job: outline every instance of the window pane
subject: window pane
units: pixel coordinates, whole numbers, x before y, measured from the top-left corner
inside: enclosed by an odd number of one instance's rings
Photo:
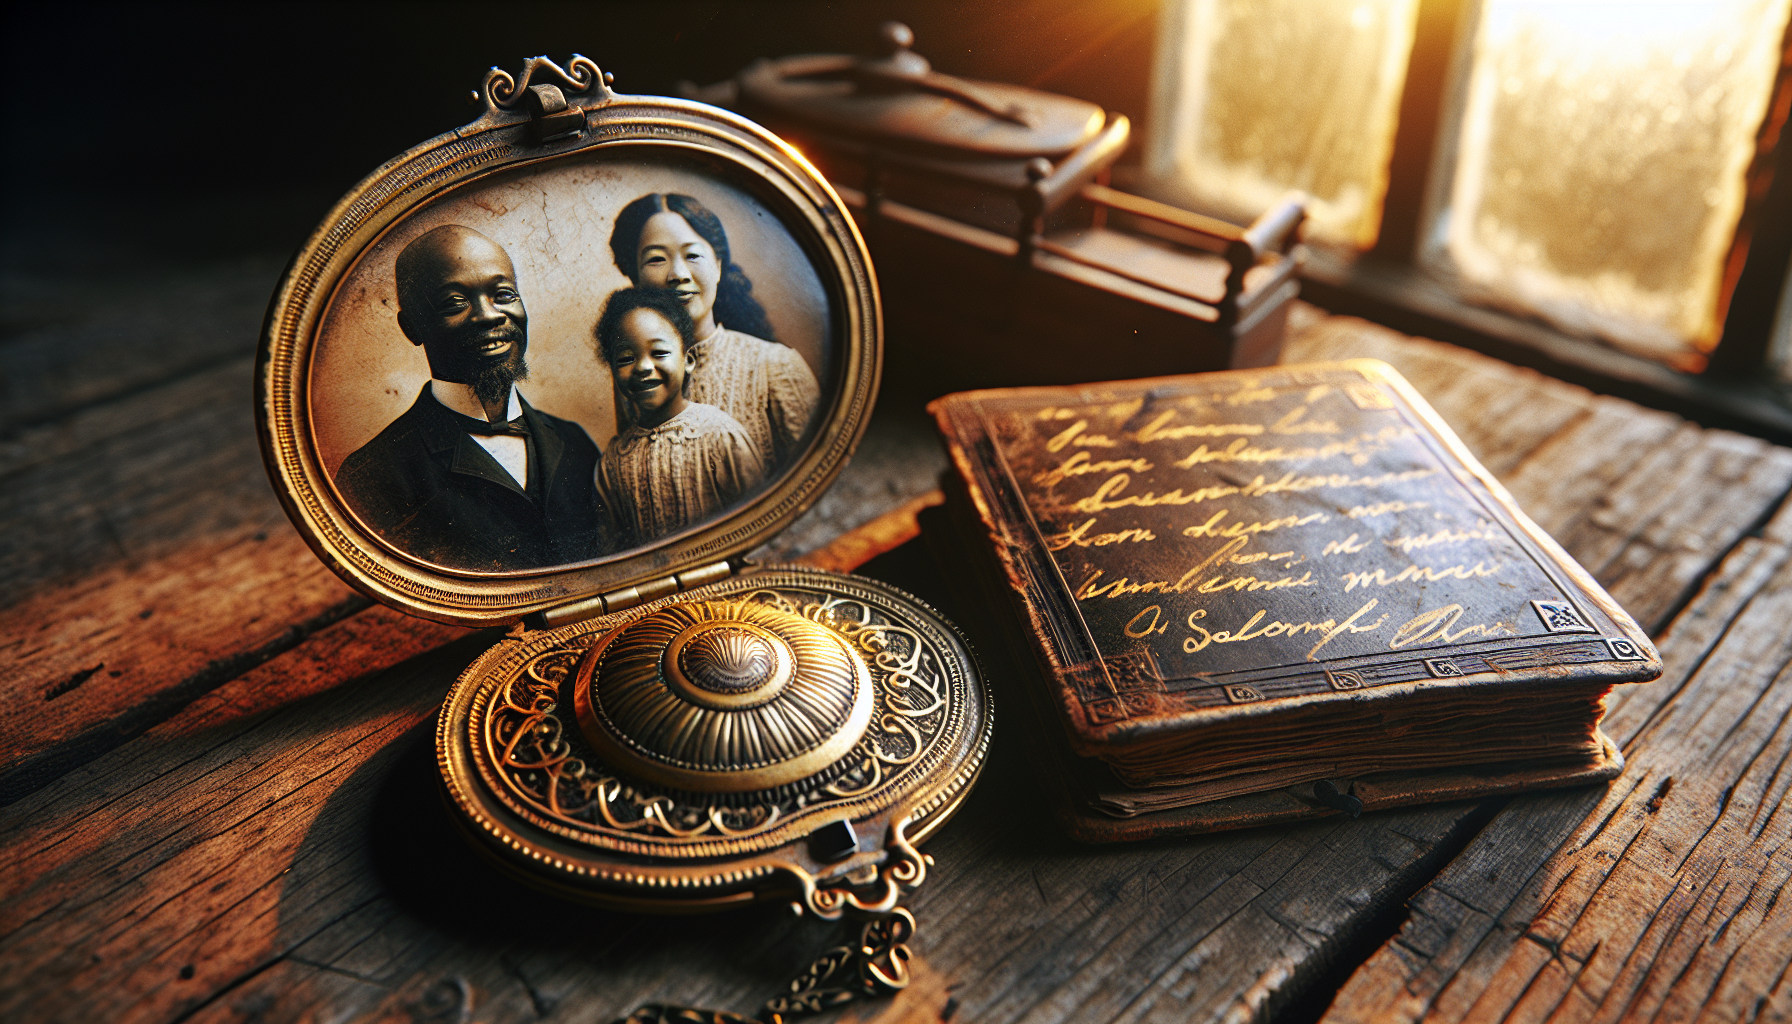
[[[1717,303],[1723,268],[1745,197],[1745,179],[1778,65],[1788,0],[1719,0],[1615,3],[1484,0],[1456,129],[1456,153],[1448,207],[1435,224],[1427,261],[1459,276],[1477,298],[1543,315],[1568,330],[1603,337],[1630,350],[1696,369],[1719,334]]]
[[[1165,4],[1157,65],[1148,171],[1186,203],[1232,220],[1249,222],[1293,187],[1311,196],[1307,237],[1366,249],[1374,244],[1384,196],[1397,112],[1413,37],[1418,0],[1362,0],[1318,3],[1313,0],[1181,0]]]

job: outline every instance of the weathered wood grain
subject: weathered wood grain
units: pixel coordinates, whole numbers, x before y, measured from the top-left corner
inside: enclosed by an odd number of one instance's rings
[[[171,1019],[200,1002],[218,981],[255,967],[263,955],[256,928],[276,924],[278,899],[292,872],[313,872],[319,864],[294,857],[316,813],[342,779],[427,717],[459,661],[478,652],[477,640],[450,645],[394,674],[363,676],[354,667],[377,658],[403,658],[406,639],[414,650],[440,644],[444,628],[373,612],[364,620],[327,628],[284,656],[229,683],[138,740],[3,811],[7,871],[0,903],[0,1016],[16,1019],[120,1018]],[[361,850],[361,835],[335,834],[339,847],[325,861]]]
[[[1517,798],[1412,903],[1410,921],[1349,980],[1330,1009],[1327,1020],[1765,1020],[1792,1016],[1792,903],[1781,900],[1792,871],[1792,816],[1783,813],[1792,743],[1792,512],[1789,508],[1765,532],[1739,545],[1660,641],[1668,669],[1661,681],[1630,689],[1607,723],[1630,759],[1624,774],[1607,789]]]
[[[366,604],[319,566],[292,531],[266,483],[253,439],[248,380],[262,313],[281,261],[253,257],[227,264],[69,277],[10,271],[0,277],[6,312],[0,331],[0,533],[0,706],[0,800],[12,799],[173,713],[190,700]]]
[[[915,908],[931,935],[918,946],[967,1021],[1111,1021],[1268,1020],[1317,987],[1326,986],[1332,960],[1351,956],[1409,885],[1431,873],[1481,822],[1473,806],[1449,805],[1369,818],[1105,849],[1069,846],[1024,827],[1030,817],[1023,788],[984,805],[988,819],[954,831],[932,849],[942,863],[971,862],[974,870],[957,870],[917,896]],[[890,1006],[861,1008],[857,1020],[901,1020],[932,994],[925,989]]]
[[[186,377],[254,350],[266,305],[285,260],[276,254],[249,255],[229,262],[195,266],[162,264],[136,256],[125,270],[46,274],[10,268],[0,278],[0,366],[0,437],[50,422],[82,408]],[[245,391],[232,404],[247,403]]]
[[[291,607],[265,613],[283,631],[259,644],[205,630],[300,566],[339,588],[289,532],[207,549],[242,523],[192,507],[204,528],[161,549],[156,534],[182,525],[151,500],[129,504],[121,520],[153,554],[134,561],[102,552],[64,575],[38,553],[18,555],[43,581],[0,621],[0,651],[39,653],[105,651],[105,669],[33,709],[48,730],[92,683],[124,695],[80,734],[111,738],[59,763],[0,815],[0,1018],[33,1020],[272,1021],[311,1019],[601,1021],[651,999],[749,1011],[840,932],[763,909],[698,920],[659,920],[581,910],[535,895],[490,872],[450,829],[434,789],[428,724],[449,682],[487,640],[380,610],[328,604],[307,622]],[[1058,838],[1000,730],[988,775],[962,813],[928,848],[939,861],[918,898],[917,984],[897,1000],[850,1010],[844,1019],[1015,1021],[1276,1019],[1326,997],[1371,940],[1396,926],[1403,902],[1474,836],[1493,807],[1452,805],[1277,829],[1110,848],[1080,848]],[[1621,582],[1646,599],[1657,587],[1685,587],[1777,498],[1778,451],[1668,422],[1495,362],[1347,322],[1309,319],[1330,338],[1303,359],[1373,354],[1401,366],[1497,472],[1539,481],[1525,505],[1574,531],[1570,550],[1627,568]],[[883,415],[835,489],[766,554],[791,558],[931,488],[941,459],[931,437],[900,416]],[[1705,508],[1677,509],[1624,471],[1610,478],[1625,497],[1589,526],[1579,490],[1546,487],[1535,460],[1570,464],[1589,423],[1613,419],[1701,468],[1650,463],[1663,488],[1707,482]],[[246,425],[246,370],[212,368],[73,410],[29,431],[111,470],[83,469],[83,488],[101,487],[167,407],[155,401],[117,411],[163,387],[223,395],[238,371]],[[1783,559],[1784,527],[1738,546],[1723,577],[1676,619],[1669,662],[1682,678],[1728,638],[1725,625]],[[1542,798],[1521,822],[1499,816],[1547,855],[1587,816],[1581,793]],[[130,693],[112,658],[140,646],[148,670],[208,651],[199,684]],[[1641,750],[1710,723],[1663,722],[1639,699],[1615,700],[1612,723]],[[163,615],[132,619],[155,585],[191,598],[198,625],[161,642],[142,632]],[[115,725],[162,693],[163,706],[135,739]],[[1651,819],[1676,816],[1675,799],[1717,800],[1678,781]],[[1507,856],[1477,840],[1467,847],[1482,871],[1500,872]],[[88,623],[66,623],[55,601],[94,600]],[[1756,916],[1770,894],[1763,888],[1731,927],[1755,927]],[[204,587],[182,590],[198,564],[216,566]],[[1563,949],[1583,952],[1579,923],[1563,927]],[[29,630],[47,623],[58,643],[33,648]],[[1679,950],[1699,928],[1689,925],[1656,949]],[[42,464],[28,453],[10,465],[22,480]],[[42,524],[55,503],[30,498]],[[236,458],[255,458],[246,428]],[[1438,942],[1468,941],[1437,926]],[[1366,336],[1373,352],[1344,350]]]
[[[1780,501],[1792,484],[1792,451],[1756,439],[1721,431],[1705,430],[1683,457],[1666,468],[1656,464],[1649,473],[1633,473],[1611,503],[1602,500],[1589,519],[1614,542],[1598,546],[1612,553],[1596,569],[1599,580],[1652,632],[1666,626],[1668,617],[1689,595],[1689,586]],[[1619,501],[1637,506],[1615,514]]]
[[[1792,451],[1723,431],[1706,430],[1611,399],[1599,399],[1591,415],[1564,434],[1552,439],[1519,466],[1509,484],[1527,510],[1536,507],[1539,523],[1567,547],[1648,630],[1658,630],[1712,561],[1730,548],[1792,484]],[[1554,503],[1536,500],[1547,495]]]
[[[1586,416],[1596,398],[1587,390],[1459,348],[1408,336],[1357,318],[1329,316],[1306,303],[1296,303],[1291,314],[1284,362],[1377,358],[1394,366],[1426,397],[1488,469],[1503,479],[1540,445]]]
[[[9,583],[0,611],[0,799],[10,798],[146,727],[206,691],[367,604],[319,563],[294,532],[269,488],[254,440],[248,385],[251,360],[239,356],[196,374],[87,408],[14,439],[0,472],[0,573]]]
[[[374,676],[352,679],[335,670],[383,651],[398,623],[372,624],[377,610],[325,629],[137,739],[0,813],[8,871],[0,904],[0,1017],[39,1020],[305,1019],[475,1013],[480,1021],[603,1020],[646,1000],[678,1000],[749,1010],[839,933],[758,910],[692,924],[595,913],[536,897],[499,878],[461,846],[435,799],[427,724],[450,677],[476,653],[476,637],[421,654]],[[968,1020],[1176,1019],[1233,1006],[1261,1019],[1421,881],[1473,830],[1474,808],[1454,806],[1307,827],[1111,849],[1078,848],[1057,837],[1019,768],[997,769],[931,849],[939,864],[916,905],[925,925],[916,949],[942,984],[920,990],[958,999]],[[442,640],[423,629],[414,650]],[[995,760],[1016,767],[1023,761],[999,750]],[[1141,982],[1158,981],[1143,1002]]]

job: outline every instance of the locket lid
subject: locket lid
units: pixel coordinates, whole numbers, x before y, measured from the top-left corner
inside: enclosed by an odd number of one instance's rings
[[[826,919],[850,909],[883,912],[925,876],[927,861],[914,847],[945,823],[970,791],[985,761],[993,720],[989,694],[966,645],[949,624],[921,602],[879,582],[814,570],[784,567],[735,577],[617,613],[555,629],[514,633],[468,668],[449,695],[438,721],[437,754],[446,795],[482,851],[525,882],[581,900],[617,908],[701,911],[766,900],[787,900]]]
[[[268,309],[256,373],[257,426],[270,479],[298,530],[326,565],[375,600],[427,618],[470,626],[605,612],[727,576],[736,558],[764,542],[816,500],[842,468],[868,422],[882,359],[877,288],[865,246],[839,197],[801,155],[763,128],[733,113],[693,101],[616,94],[593,62],[577,56],[563,69],[545,58],[530,59],[519,78],[493,68],[477,95],[481,117],[398,156],[352,188],[294,256]],[[611,361],[595,331],[609,303],[631,305],[609,328]],[[687,337],[665,299],[671,293],[692,323]]]

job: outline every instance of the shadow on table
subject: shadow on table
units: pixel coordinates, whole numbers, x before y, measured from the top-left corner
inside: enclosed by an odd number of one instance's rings
[[[517,1002],[524,1018],[561,1009],[601,1024],[648,1000],[753,1012],[824,949],[843,940],[847,925],[796,919],[779,904],[699,916],[659,917],[594,909],[534,891],[501,872],[470,845],[452,820],[437,778],[431,718],[387,745],[341,785],[314,821],[283,885],[278,946],[300,962],[359,977],[371,987],[329,996],[333,1009],[363,1012],[398,999],[416,1015],[446,1020],[464,1019],[478,1000],[482,1017],[493,1001]]]

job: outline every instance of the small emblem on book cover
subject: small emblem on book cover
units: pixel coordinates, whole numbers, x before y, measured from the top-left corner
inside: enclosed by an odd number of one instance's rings
[[[1140,651],[1106,657],[1097,662],[1088,663],[1066,673],[1092,722],[1102,724],[1123,720],[1135,714],[1149,713],[1156,705],[1155,695],[1166,692],[1161,674],[1148,651]]]
[[[1440,678],[1449,677],[1459,677],[1464,675],[1463,671],[1453,660],[1441,658],[1437,659],[1424,659],[1425,666],[1432,676]]]
[[[1091,723],[1098,724],[1106,724],[1123,720],[1128,717],[1130,712],[1123,700],[1118,697],[1085,703],[1085,711]]]
[[[1072,682],[1080,699],[1086,704],[1132,693],[1163,692],[1162,676],[1149,652],[1140,651],[1106,657],[1098,661],[1086,663],[1070,670],[1066,674]]]
[[[1106,657],[1103,661],[1116,693],[1128,693],[1162,691],[1164,687],[1161,675],[1151,655],[1147,650]]]
[[[1606,638],[1605,641],[1615,659],[1629,661],[1638,661],[1645,660],[1645,655],[1637,643],[1631,640],[1623,638]]]
[[[1245,685],[1230,685],[1225,687],[1225,691],[1228,698],[1232,703],[1248,703],[1262,700],[1262,694],[1253,687]]]
[[[1393,401],[1382,389],[1372,384],[1346,384],[1342,390],[1361,410],[1384,410],[1393,408]]]
[[[1594,628],[1585,621],[1575,607],[1567,601],[1541,600],[1533,600],[1531,604],[1541,620],[1545,629],[1551,632],[1595,632]]]
[[[1328,682],[1333,689],[1341,691],[1358,690],[1365,687],[1366,681],[1361,673],[1347,670],[1335,671],[1329,669],[1324,672]]]

